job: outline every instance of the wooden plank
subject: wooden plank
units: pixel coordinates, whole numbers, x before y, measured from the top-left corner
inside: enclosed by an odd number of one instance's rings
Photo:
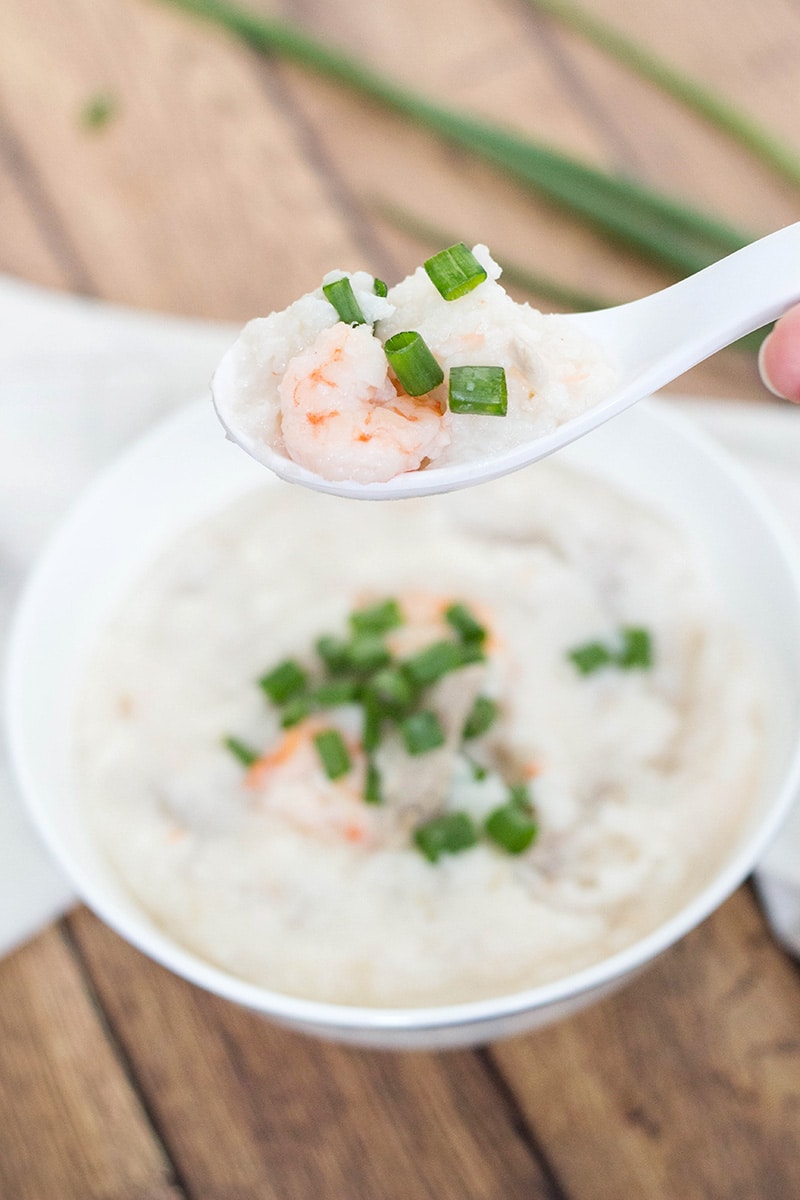
[[[710,920],[684,940],[626,990],[568,1022],[493,1048],[493,1054],[572,1200],[617,1200],[621,1196],[645,1196],[650,1200],[735,1200],[746,1197],[789,1197],[797,1195],[797,1163],[800,1152],[800,980],[796,967],[775,947],[748,889],[742,889]]]
[[[269,73],[204,25],[160,5],[134,0],[112,0],[100,6],[89,0],[9,0],[3,7],[2,42],[13,47],[0,78],[0,101],[16,138],[23,144],[54,209],[64,218],[78,253],[96,274],[103,297],[182,313],[241,319],[282,306],[317,284],[320,274],[341,259],[353,259],[359,251],[355,233],[297,138],[293,123],[282,109],[281,98],[269,95]],[[114,96],[117,113],[102,129],[87,129],[80,116],[87,102],[100,91]]]
[[[171,1169],[141,1107],[90,996],[81,971],[62,936],[54,929],[0,963],[0,1194],[10,1200],[43,1200],[44,1196],[67,1200],[178,1200],[184,1193],[170,1181]]]
[[[474,1052],[396,1055],[342,1048],[283,1031],[261,1018],[196,989],[143,958],[83,909],[70,922],[112,1026],[122,1043],[194,1200],[270,1200],[308,1200],[313,1196],[347,1197],[351,1200],[407,1200],[411,1197],[451,1200],[556,1200],[557,1195]]]
[[[54,218],[47,197],[40,192],[39,181],[28,160],[24,147],[9,130],[0,112],[0,176],[4,182],[0,189],[0,261],[0,271],[20,276],[32,282],[64,290],[89,290],[87,273],[76,257],[62,224]]]

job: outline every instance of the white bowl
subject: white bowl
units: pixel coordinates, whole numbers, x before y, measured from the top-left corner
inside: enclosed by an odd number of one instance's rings
[[[570,448],[562,457],[624,486],[694,530],[704,542],[731,613],[764,651],[776,704],[770,723],[764,781],[737,843],[712,881],[675,915],[627,949],[566,978],[511,995],[443,1007],[382,1009],[315,1002],[277,993],[243,981],[203,961],[170,939],[126,894],[87,833],[73,777],[70,736],[74,700],[87,655],[100,626],[147,563],[179,531],[247,490],[267,484],[271,476],[224,439],[208,402],[187,409],[146,435],[90,487],[52,538],[28,584],[16,616],[10,644],[6,694],[10,750],[22,790],[40,833],[84,900],[117,932],[163,965],[199,985],[294,1028],[343,1041],[383,1047],[442,1047],[469,1044],[520,1033],[568,1014],[616,988],[715,909],[746,878],[794,800],[800,776],[800,577],[783,527],[744,473],[687,420],[649,400]]]

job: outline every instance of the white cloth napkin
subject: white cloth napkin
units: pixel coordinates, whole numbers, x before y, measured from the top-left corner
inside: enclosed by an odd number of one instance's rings
[[[167,412],[205,392],[214,366],[237,332],[232,326],[136,312],[50,292],[0,275],[0,669],[7,623],[24,576],[51,528],[88,479],[128,441]],[[4,746],[0,745],[0,955],[15,947],[65,910],[75,897],[49,858],[27,820],[10,775]],[[783,407],[678,402],[748,465],[780,508],[800,545],[800,414]],[[777,937],[800,954],[800,805],[756,872],[759,890]]]

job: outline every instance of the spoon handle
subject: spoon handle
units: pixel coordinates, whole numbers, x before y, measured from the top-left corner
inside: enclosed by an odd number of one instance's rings
[[[655,390],[725,346],[773,321],[800,299],[800,221],[786,227],[751,244],[699,272],[659,292],[615,308],[589,314],[579,323],[617,353],[626,382],[626,390],[635,386],[640,395]]]

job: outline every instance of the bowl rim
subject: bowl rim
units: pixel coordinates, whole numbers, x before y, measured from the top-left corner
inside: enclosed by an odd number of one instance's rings
[[[158,929],[132,898],[130,912],[78,865],[49,820],[47,804],[40,795],[26,751],[26,737],[16,700],[25,675],[26,649],[35,615],[34,607],[54,559],[121,474],[164,442],[170,442],[185,423],[195,423],[210,407],[206,398],[185,405],[136,439],[94,478],[51,533],[24,585],[13,616],[8,640],[3,686],[3,713],[9,756],[24,805],[42,839],[79,896],[109,927],[152,960],[206,990],[289,1025],[312,1027],[321,1033],[423,1033],[490,1024],[564,1003],[610,985],[641,968],[707,918],[744,881],[779,828],[800,789],[800,737],[796,743],[779,787],[749,839],[741,844],[709,882],[669,918],[631,944],[579,970],[526,989],[476,1000],[437,1005],[387,1006],[354,1005],[303,998],[248,982],[206,961]],[[656,423],[678,433],[742,494],[768,531],[790,577],[800,606],[800,555],[779,514],[746,469],[688,417],[652,397],[641,403]]]

